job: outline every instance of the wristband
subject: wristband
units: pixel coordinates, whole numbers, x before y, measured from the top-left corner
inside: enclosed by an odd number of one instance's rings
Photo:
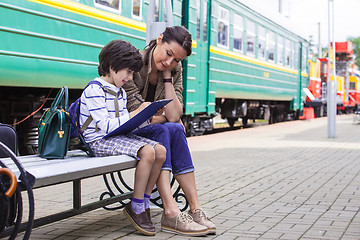
[[[165,83],[172,83],[173,82],[173,78],[164,78],[163,81]]]

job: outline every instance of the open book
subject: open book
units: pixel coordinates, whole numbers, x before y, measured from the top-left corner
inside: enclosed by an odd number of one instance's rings
[[[131,132],[142,124],[154,115],[160,109],[173,100],[171,99],[163,99],[165,100],[161,100],[154,102],[153,102],[137,114],[122,125],[105,136],[102,138],[107,138],[116,135],[123,135]]]

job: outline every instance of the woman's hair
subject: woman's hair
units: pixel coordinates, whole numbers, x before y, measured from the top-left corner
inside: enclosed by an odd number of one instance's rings
[[[133,45],[126,41],[120,40],[113,40],[103,47],[99,55],[99,63],[98,70],[99,76],[105,76],[110,73],[110,68],[116,72],[123,69],[128,68],[136,72],[140,71],[143,65],[142,60],[142,55]]]
[[[165,42],[169,44],[174,41],[175,42],[176,42],[187,52],[187,56],[190,56],[192,52],[192,37],[188,30],[185,27],[181,26],[175,26],[171,27],[167,27],[163,33],[162,34],[163,36],[162,40],[163,44]],[[155,39],[150,42],[146,48],[146,52],[144,56],[144,63],[147,64],[149,60],[149,54],[152,49],[156,46],[156,39]]]

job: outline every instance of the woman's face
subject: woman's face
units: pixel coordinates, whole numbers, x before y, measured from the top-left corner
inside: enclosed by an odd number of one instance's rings
[[[155,66],[157,70],[162,71],[171,70],[175,68],[180,61],[187,57],[187,53],[177,42],[173,41],[169,43],[165,42],[162,42],[162,34],[157,40],[157,44],[155,49],[153,53],[153,58]]]

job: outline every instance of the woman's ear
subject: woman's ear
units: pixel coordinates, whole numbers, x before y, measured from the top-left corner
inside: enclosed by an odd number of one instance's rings
[[[156,44],[157,42],[157,45],[162,43],[163,35],[162,33],[157,39]]]

